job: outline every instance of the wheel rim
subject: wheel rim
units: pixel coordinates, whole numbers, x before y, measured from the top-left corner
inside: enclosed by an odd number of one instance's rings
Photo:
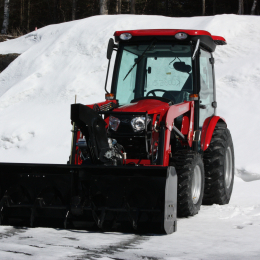
[[[226,151],[225,158],[225,165],[226,163],[225,172],[225,180],[226,188],[229,188],[231,184],[232,180],[233,172],[233,164],[231,148],[229,146]]]
[[[192,182],[192,188],[191,186],[192,196],[193,204],[196,204],[199,200],[201,192],[201,178],[202,180],[201,174],[201,170],[199,166],[200,165],[196,165],[196,168],[195,166]]]

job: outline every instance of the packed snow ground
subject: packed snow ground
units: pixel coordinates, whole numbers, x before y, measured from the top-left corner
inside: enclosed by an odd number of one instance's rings
[[[104,84],[107,65],[106,50],[108,40],[116,30],[133,29],[169,28],[202,29],[226,38],[228,45],[218,47],[215,53],[218,108],[218,114],[226,119],[234,141],[236,162],[236,178],[232,198],[229,205],[221,206],[202,207],[201,213],[192,218],[178,220],[178,232],[169,236],[140,236],[116,233],[112,234],[94,233],[70,230],[61,230],[37,228],[33,229],[16,229],[12,227],[0,227],[0,259],[9,259],[152,259],[260,259],[260,236],[260,177],[259,120],[260,108],[258,104],[260,99],[260,51],[259,47],[260,37],[260,17],[250,16],[223,15],[211,17],[171,18],[156,16],[141,16],[122,15],[118,16],[98,16],[62,24],[48,26],[17,39],[0,44],[0,53],[23,53],[7,69],[0,74],[0,162],[66,163],[70,149],[71,128],[70,121],[70,104],[74,102],[74,96],[77,95],[77,102],[85,104],[97,102],[104,99]]]

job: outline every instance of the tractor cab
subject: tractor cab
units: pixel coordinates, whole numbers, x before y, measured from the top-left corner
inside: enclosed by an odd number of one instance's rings
[[[122,47],[122,55],[117,79],[113,88],[116,97],[121,105],[129,104],[132,100],[150,97],[160,97],[171,100],[173,104],[181,103],[189,100],[189,95],[193,93],[193,88],[192,53],[191,45],[186,45],[163,43],[156,43],[152,40],[151,44],[145,43],[139,43],[132,45],[127,44]]]
[[[118,31],[114,34],[117,45],[110,45],[114,48],[117,48],[117,53],[111,89],[111,92],[118,101],[121,107],[142,99],[155,99],[167,102],[171,105],[175,105],[187,101],[194,100],[198,101],[196,106],[199,111],[198,125],[202,128],[205,119],[215,114],[216,104],[214,76],[214,59],[212,55],[217,45],[222,45],[226,44],[225,39],[218,36],[213,36],[206,31],[198,30],[183,30],[165,29],[163,30],[144,30]]]

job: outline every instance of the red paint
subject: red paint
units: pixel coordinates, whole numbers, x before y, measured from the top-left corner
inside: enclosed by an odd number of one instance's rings
[[[167,112],[170,106],[168,105],[170,104],[154,99],[146,99],[138,101],[137,102],[122,106],[113,110],[115,112],[146,112],[149,114],[153,114],[157,113],[161,114]]]
[[[170,138],[173,124],[174,123],[174,119],[181,115],[186,113],[190,111],[190,115],[188,137],[188,141],[190,148],[192,145],[192,139],[194,127],[194,121],[193,123],[194,117],[194,101],[184,101],[183,103],[175,105],[170,107],[166,115],[166,121],[165,119],[166,128],[164,150],[165,148],[164,153],[163,166],[168,166],[169,164],[169,156],[171,152],[170,142]]]
[[[225,38],[224,38],[220,36],[213,36],[212,34],[212,39],[215,41],[221,41],[225,43],[226,45],[226,41]]]
[[[204,35],[206,35],[211,36],[211,35],[208,31],[200,30],[195,30],[177,29],[148,29],[144,30],[132,30],[120,31],[116,31],[114,34],[114,36],[119,36],[123,33],[129,33],[133,36],[173,36],[178,33],[185,33],[191,36]]]
[[[173,36],[177,34],[178,33],[185,33],[189,35],[190,36],[203,36],[201,35],[211,36],[211,38],[215,41],[221,41],[225,43],[226,43],[226,40],[223,38],[224,37],[211,35],[208,31],[202,30],[191,30],[173,29],[150,29],[145,30],[136,30],[116,31],[113,35],[118,37],[123,33],[129,33],[133,36]]]
[[[189,131],[189,123],[190,121],[188,116],[186,115],[184,115],[182,121],[182,125],[181,132],[183,135],[187,135]]]
[[[214,131],[217,123],[218,123],[219,120],[223,120],[224,122],[226,121],[222,118],[218,116],[212,116],[214,117],[209,117],[205,120],[202,128],[201,139],[201,147],[204,152],[208,147],[210,144],[212,137]]]
[[[177,104],[173,106],[170,107],[166,117],[166,127],[170,129],[171,131],[172,127],[172,124],[174,119],[183,114],[189,111],[191,106],[191,103],[195,102],[193,101],[184,101],[183,103]]]
[[[201,133],[201,148],[204,152],[206,149],[204,150],[205,143],[205,139],[207,131],[211,118],[212,117],[207,117],[209,118],[206,118],[203,124],[203,125]],[[215,126],[214,127],[215,129]]]
[[[152,127],[152,137],[150,149],[150,152],[154,154],[156,153],[156,150],[158,146],[159,132],[159,128],[160,124],[159,123],[161,119],[160,118],[157,122],[156,121],[158,115],[161,115],[159,114],[154,114],[153,118]],[[154,145],[154,149],[152,152],[153,147]],[[155,126],[155,121],[156,123],[156,124]]]
[[[82,160],[80,155],[81,153],[78,147],[79,146],[76,146],[75,153],[75,165],[81,165],[83,161]],[[80,137],[81,132],[79,131],[77,131],[77,143],[78,141],[78,140]]]
[[[188,137],[188,142],[190,147],[192,147],[193,138],[194,130],[194,102],[193,100],[191,106],[190,119],[190,123]]]

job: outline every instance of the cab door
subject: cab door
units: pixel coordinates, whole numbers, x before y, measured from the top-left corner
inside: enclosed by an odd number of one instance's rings
[[[200,83],[201,87],[200,94],[200,113],[199,126],[201,129],[206,118],[210,117],[215,114],[214,113],[213,100],[214,102],[214,81],[213,70],[213,66],[211,62],[212,58],[211,53],[207,52],[202,49],[200,51]]]

